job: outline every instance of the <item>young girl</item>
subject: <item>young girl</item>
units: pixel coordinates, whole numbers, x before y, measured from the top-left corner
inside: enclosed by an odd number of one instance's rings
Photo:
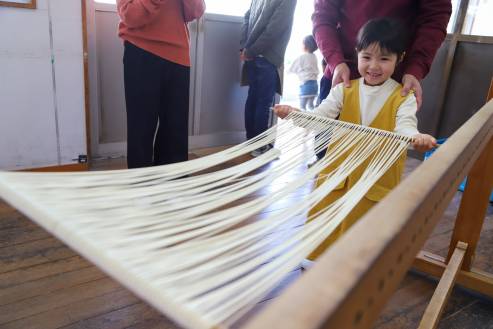
[[[300,108],[303,110],[310,109],[310,110],[314,108],[314,102],[317,96],[318,88],[317,80],[319,72],[316,55],[314,53],[318,48],[313,36],[309,35],[303,39],[303,48],[304,54],[298,57],[292,64],[288,72],[297,74],[301,84],[300,87]]]
[[[339,116],[340,120],[394,132],[400,134],[413,137],[412,146],[419,151],[426,151],[436,146],[436,140],[431,135],[418,133],[416,116],[417,104],[415,95],[401,96],[402,86],[391,78],[397,65],[402,61],[406,44],[402,27],[398,22],[387,18],[379,18],[367,22],[359,31],[356,50],[358,55],[358,68],[361,78],[351,81],[350,88],[344,88],[342,83],[334,87],[327,98],[315,109],[313,113],[335,119]],[[404,154],[379,180],[331,235],[309,256],[309,260],[314,260],[344,232],[399,183],[404,166],[405,156]],[[358,168],[341,184],[310,211],[310,215],[315,214],[345,194],[361,176],[365,168]],[[296,109],[286,105],[277,105],[274,110],[279,117],[283,118]],[[322,171],[317,181],[317,186],[321,185],[325,175],[335,168],[331,166]]]

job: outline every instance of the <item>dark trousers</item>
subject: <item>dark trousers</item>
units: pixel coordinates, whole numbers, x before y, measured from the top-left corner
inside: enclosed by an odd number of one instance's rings
[[[263,57],[257,57],[253,60],[245,62],[249,85],[248,97],[245,106],[245,121],[246,135],[247,139],[253,138],[267,130],[269,127],[270,107],[273,106],[278,80],[278,74],[276,66],[272,64]]]
[[[331,79],[328,78],[323,75],[320,81],[319,104],[320,103],[327,97],[330,92],[332,83]],[[324,157],[326,153],[326,149],[323,149],[323,150],[317,153],[316,155],[318,159],[320,159]]]
[[[332,83],[331,79],[328,78],[323,75],[320,81],[319,101],[320,104],[322,102],[327,97],[330,92]]]
[[[148,52],[128,42],[125,42],[124,57],[124,80],[127,118],[127,158],[128,168],[135,168],[166,164],[184,161],[188,160],[188,128],[190,68],[185,66],[174,63]]]

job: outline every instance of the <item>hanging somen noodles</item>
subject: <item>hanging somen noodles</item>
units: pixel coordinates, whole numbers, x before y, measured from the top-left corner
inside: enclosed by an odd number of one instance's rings
[[[392,165],[408,147],[411,139],[388,132],[293,111],[285,120],[256,138],[216,154],[182,163],[141,169],[77,173],[0,173],[0,196],[160,310],[187,328],[210,328],[219,324],[232,324],[271,290],[335,229],[370,188]],[[341,198],[313,216],[313,220],[303,225],[308,211],[328,194],[356,168],[369,158],[370,163],[358,183]],[[345,159],[318,188],[290,202],[287,207],[255,221],[250,220],[275,202],[284,199],[315,179],[318,173],[343,155]],[[306,153],[303,146],[312,143],[315,132],[319,135],[314,146],[315,153],[332,145],[327,156],[299,174],[287,185],[265,193],[261,192],[305,162]],[[258,157],[219,171],[206,170],[274,142],[276,147]],[[279,158],[275,165],[265,166]]]

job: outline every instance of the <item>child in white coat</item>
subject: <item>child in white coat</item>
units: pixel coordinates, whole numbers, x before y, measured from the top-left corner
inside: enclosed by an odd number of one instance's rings
[[[289,73],[293,73],[297,75],[300,82],[300,90],[299,94],[300,100],[300,109],[303,110],[309,109],[310,110],[314,108],[314,104],[318,93],[318,85],[317,81],[319,72],[317,56],[314,53],[318,48],[313,36],[309,35],[303,39],[303,51],[305,52],[294,61],[288,71]]]

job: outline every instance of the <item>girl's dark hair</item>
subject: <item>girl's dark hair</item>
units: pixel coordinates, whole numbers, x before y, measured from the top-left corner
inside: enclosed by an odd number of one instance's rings
[[[303,43],[306,49],[311,53],[315,52],[318,48],[318,47],[314,38],[312,35],[308,35],[303,39]]]
[[[357,42],[356,49],[358,52],[369,47],[371,45],[375,43],[384,51],[396,54],[400,57],[406,49],[407,43],[407,34],[403,24],[398,20],[384,17],[370,20],[360,28],[357,38]]]

